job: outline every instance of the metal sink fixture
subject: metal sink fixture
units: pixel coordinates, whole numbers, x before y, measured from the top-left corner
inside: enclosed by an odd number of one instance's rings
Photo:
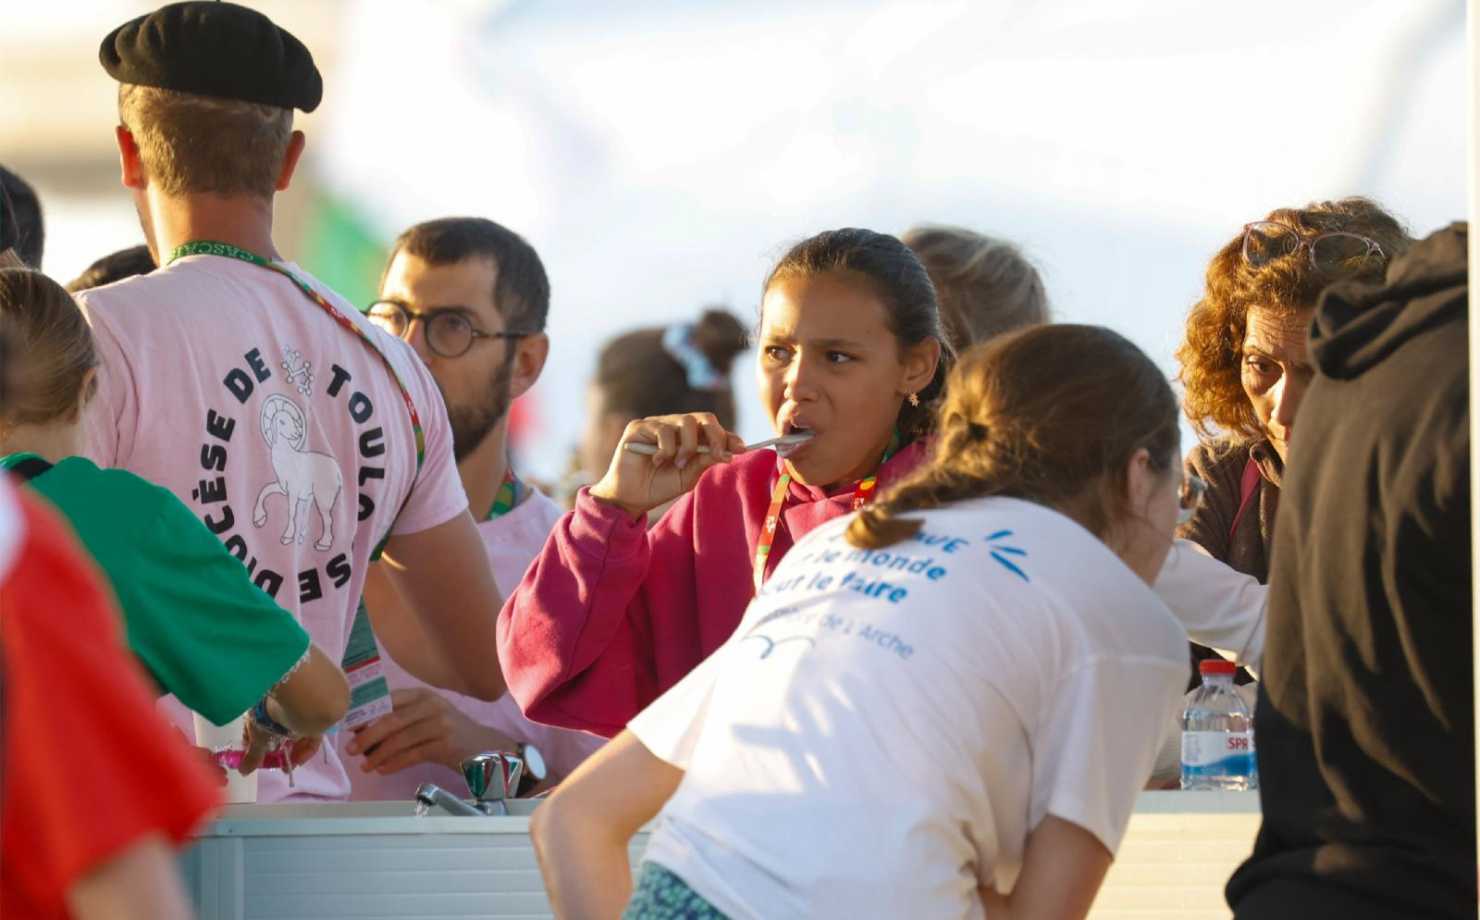
[[[200,920],[335,920],[351,918],[415,918],[421,920],[464,918],[547,918],[552,916],[528,833],[529,817],[541,799],[505,799],[497,804],[509,813],[489,815],[443,791],[475,814],[449,815],[441,798],[425,817],[417,817],[410,801],[228,806],[186,852],[181,865]],[[1236,793],[1168,791],[1142,794],[1125,838],[1090,915],[1091,920],[1222,920],[1229,915],[1221,891],[1231,872],[1248,853],[1259,824],[1258,792]],[[634,839],[629,854],[635,871],[647,842],[645,832]]]
[[[447,814],[472,817],[511,814],[508,803],[515,799],[524,775],[524,759],[517,755],[495,752],[484,752],[471,756],[462,762],[461,767],[467,787],[474,800],[471,805],[431,783],[424,783],[414,792],[415,814],[419,817],[428,815],[433,808],[440,808]]]

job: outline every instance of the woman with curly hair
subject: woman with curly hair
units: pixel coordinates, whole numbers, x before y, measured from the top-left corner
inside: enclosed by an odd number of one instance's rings
[[[1178,532],[1229,566],[1265,582],[1280,485],[1298,406],[1313,373],[1306,335],[1318,294],[1328,283],[1340,279],[1382,280],[1388,261],[1411,245],[1411,238],[1395,218],[1369,199],[1353,197],[1331,202],[1317,202],[1300,209],[1278,209],[1248,225],[1215,255],[1207,271],[1205,292],[1188,317],[1185,339],[1177,351],[1185,391],[1184,410],[1203,441],[1186,458],[1187,472],[1208,484],[1207,495],[1192,518]]]

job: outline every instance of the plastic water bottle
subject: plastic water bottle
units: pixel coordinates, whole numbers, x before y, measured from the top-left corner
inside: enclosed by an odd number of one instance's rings
[[[1235,664],[1226,660],[1212,659],[1200,662],[1201,685],[1188,695],[1182,719],[1181,788],[1185,790],[1246,790],[1259,788],[1251,716],[1247,706],[1234,687]]]

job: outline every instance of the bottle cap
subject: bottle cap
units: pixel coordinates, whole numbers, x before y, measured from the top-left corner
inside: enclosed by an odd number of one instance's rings
[[[1233,662],[1217,658],[1201,660],[1199,664],[1199,671],[1201,675],[1235,675],[1238,666]]]

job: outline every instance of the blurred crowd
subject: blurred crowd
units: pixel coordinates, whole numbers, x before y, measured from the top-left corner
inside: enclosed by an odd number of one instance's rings
[[[173,855],[223,802],[410,800],[425,782],[461,789],[464,761],[489,750],[519,759],[527,778],[511,794],[544,796],[530,827],[551,902],[561,917],[1084,917],[1145,790],[1179,786],[1179,720],[1202,661],[1228,662],[1252,711],[1263,828],[1226,892],[1237,918],[1476,916],[1472,677],[1466,224],[1416,239],[1386,207],[1359,195],[1252,214],[1209,259],[1201,297],[1186,309],[1175,382],[1117,331],[1056,321],[1043,278],[1006,227],[801,228],[749,306],[705,305],[687,322],[633,329],[605,343],[590,377],[583,437],[558,483],[522,476],[509,451],[509,406],[538,382],[553,344],[545,326],[559,289],[528,239],[487,216],[449,216],[408,227],[393,243],[372,304],[351,304],[274,247],[273,196],[290,185],[307,140],[292,121],[324,92],[310,49],[258,12],[228,3],[181,2],[121,25],[102,40],[100,63],[120,89],[116,136],[123,189],[140,215],[140,245],[104,256],[65,286],[41,273],[46,208],[21,175],[0,174],[0,702],[0,912],[15,917],[188,917]],[[776,437],[748,445],[735,434],[737,403],[756,400]],[[76,795],[75,773],[106,764],[107,796]],[[756,391],[735,392],[731,368],[753,350]],[[657,820],[635,882],[627,842]]]

